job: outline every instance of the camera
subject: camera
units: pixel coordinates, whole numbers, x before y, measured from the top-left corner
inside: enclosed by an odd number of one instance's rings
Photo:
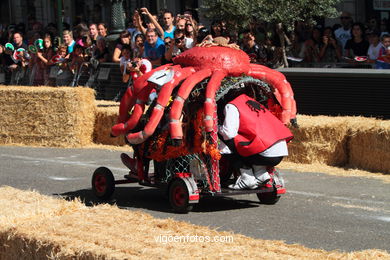
[[[142,12],[140,8],[138,9],[137,10],[137,11],[141,18],[141,21],[145,23],[145,24],[149,23],[149,19],[147,15],[143,12]]]
[[[132,67],[135,68],[138,66],[138,63],[134,61],[132,61],[131,64]]]

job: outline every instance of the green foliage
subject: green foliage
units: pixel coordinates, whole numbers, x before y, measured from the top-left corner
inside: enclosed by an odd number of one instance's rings
[[[203,0],[203,5],[201,8],[206,18],[213,20],[223,20],[236,25],[240,28],[246,28],[251,21],[263,21],[275,23],[279,23],[280,22],[288,26],[292,26],[295,21],[304,21],[309,23],[313,23],[314,19],[320,17],[337,17],[337,12],[335,5],[341,0]]]

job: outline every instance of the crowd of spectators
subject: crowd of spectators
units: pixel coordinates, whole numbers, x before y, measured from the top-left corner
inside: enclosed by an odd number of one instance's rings
[[[248,54],[252,62],[275,68],[290,66],[300,66],[311,64],[334,66],[339,63],[354,65],[369,64],[377,68],[390,68],[390,46],[389,23],[386,19],[382,20],[371,17],[365,24],[353,21],[349,12],[342,12],[339,23],[331,27],[312,26],[298,21],[294,26],[294,31],[289,32],[280,24],[273,24],[262,22],[252,22],[246,30],[239,31],[225,21],[214,21],[208,29],[196,19],[197,15],[189,10],[176,16],[168,10],[162,10],[157,15],[150,13],[146,7],[135,10],[128,28],[121,32],[118,39],[111,46],[107,36],[111,33],[104,22],[91,24],[81,23],[71,27],[64,22],[63,41],[58,36],[56,24],[50,23],[44,27],[40,22],[34,21],[27,29],[24,24],[12,25],[1,25],[0,30],[0,73],[12,73],[16,71],[29,71],[29,85],[53,85],[49,76],[52,72],[52,68],[56,68],[54,73],[58,78],[69,79],[83,66],[97,66],[102,62],[118,62],[124,84],[155,67],[171,62],[173,57],[205,41],[237,45]]]

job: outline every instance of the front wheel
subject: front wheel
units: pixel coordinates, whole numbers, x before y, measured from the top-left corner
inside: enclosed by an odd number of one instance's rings
[[[100,167],[95,170],[95,171],[92,178],[92,188],[94,195],[100,199],[105,200],[109,199],[112,195],[114,193],[115,187],[115,182],[114,177],[112,173],[108,168],[104,167]]]
[[[171,184],[169,188],[169,194],[168,192],[169,200],[170,204],[174,212],[181,213],[187,213],[192,210],[193,206],[189,204],[189,194],[188,189],[186,185],[183,180],[179,179],[174,179]]]
[[[276,204],[279,200],[281,196],[277,194],[277,190],[275,187],[274,190],[272,192],[258,193],[256,194],[259,200],[262,204],[271,205],[272,205]]]

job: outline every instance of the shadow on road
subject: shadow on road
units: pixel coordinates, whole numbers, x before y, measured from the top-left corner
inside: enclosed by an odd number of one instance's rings
[[[59,196],[60,196],[67,200],[73,200],[78,197],[85,205],[90,206],[105,203],[117,205],[120,208],[141,208],[156,211],[170,213],[172,212],[168,198],[163,191],[152,188],[146,188],[139,186],[141,187],[116,187],[112,200],[106,201],[102,201],[95,197],[91,189],[85,189],[58,194],[53,194]],[[256,207],[259,207],[259,202],[255,200],[243,200],[238,197],[203,197],[198,204],[194,205],[193,212],[209,212],[233,210]]]

